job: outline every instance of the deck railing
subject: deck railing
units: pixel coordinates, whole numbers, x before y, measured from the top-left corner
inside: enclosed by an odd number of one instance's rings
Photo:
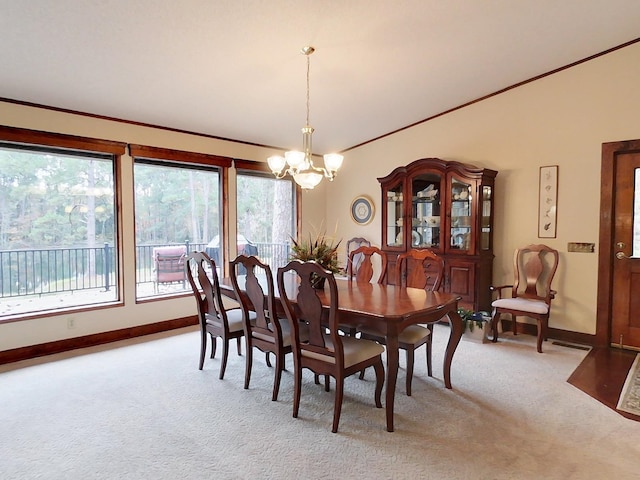
[[[67,292],[100,288],[108,292],[115,283],[114,247],[106,243],[102,246],[93,248],[80,247],[41,249],[0,250],[0,298]],[[172,245],[185,245],[187,252],[199,250],[208,252],[214,258],[217,254],[217,249],[208,247],[206,243],[192,243],[188,241],[183,244],[163,244],[141,245],[136,247],[137,283],[153,282],[153,248]],[[253,243],[253,251],[244,250],[249,254],[256,254],[274,269],[285,264],[289,258],[290,244]]]

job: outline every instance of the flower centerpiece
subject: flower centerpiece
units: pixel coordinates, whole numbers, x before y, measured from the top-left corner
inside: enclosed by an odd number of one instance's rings
[[[297,259],[303,261],[315,261],[324,268],[334,273],[340,272],[340,268],[338,264],[338,259],[337,250],[341,242],[341,240],[334,245],[332,239],[327,237],[325,233],[320,233],[313,239],[310,233],[308,240],[295,241],[292,237],[292,252],[290,256],[290,260]],[[318,279],[317,288],[324,288],[324,279]]]

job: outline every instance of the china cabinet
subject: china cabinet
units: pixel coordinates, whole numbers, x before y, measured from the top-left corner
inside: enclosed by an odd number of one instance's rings
[[[388,176],[378,178],[382,192],[382,248],[389,258],[388,283],[395,284],[395,263],[398,255],[412,249],[429,248],[445,259],[445,275],[443,285],[445,291],[461,295],[460,306],[477,311],[490,309],[491,298],[489,288],[492,282],[493,244],[493,218],[494,184],[497,171],[484,169],[454,161],[446,161],[436,158],[424,158],[394,169]]]

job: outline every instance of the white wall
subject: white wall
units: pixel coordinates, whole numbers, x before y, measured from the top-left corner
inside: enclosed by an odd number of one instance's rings
[[[327,197],[327,221],[339,224],[343,237],[366,236],[379,245],[381,241],[380,190],[376,177],[385,176],[396,167],[424,157],[439,157],[497,170],[496,188],[494,284],[512,283],[512,255],[515,248],[528,243],[545,243],[561,251],[560,265],[554,284],[559,293],[552,310],[550,327],[591,334],[595,334],[598,254],[567,253],[567,242],[593,242],[598,243],[601,145],[605,142],[640,138],[640,43],[628,47],[522,86],[366,145],[347,153],[344,164]],[[537,238],[538,184],[539,166],[559,165],[559,185],[557,239],[541,239]],[[372,223],[362,228],[349,219],[349,206],[354,197],[362,194],[368,195],[375,200],[376,216]]]
[[[554,286],[560,293],[555,303],[550,325],[555,328],[593,334],[595,330],[597,271],[597,254],[567,253],[567,242],[598,242],[601,143],[605,142],[640,138],[640,43],[630,46],[371,143],[348,152],[342,169],[334,183],[325,182],[315,191],[303,193],[303,233],[323,228],[331,235],[337,227],[338,238],[367,237],[380,245],[380,189],[376,177],[385,176],[394,168],[419,158],[434,157],[465,162],[497,170],[494,279],[497,284],[511,281],[511,259],[513,250],[522,244],[544,242],[561,251],[561,263]],[[85,313],[54,315],[32,320],[0,324],[0,351],[62,339],[167,320],[196,313],[192,297],[136,305],[134,268],[131,259],[125,266],[124,306]],[[268,149],[190,135],[0,102],[0,124],[4,125],[263,161],[272,153]],[[554,165],[560,166],[557,239],[537,239],[537,191],[539,166]],[[124,157],[124,252],[126,260],[134,258],[131,159]],[[374,200],[376,211],[374,221],[366,226],[357,226],[349,217],[349,206],[355,196],[367,194]],[[66,329],[69,316],[75,319],[75,330]]]

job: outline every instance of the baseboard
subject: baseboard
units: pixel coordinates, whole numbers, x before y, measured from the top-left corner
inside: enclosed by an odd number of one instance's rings
[[[171,320],[100,333],[84,336],[50,342],[36,345],[17,348],[0,352],[0,365],[62,352],[118,341],[190,326],[197,325],[198,321],[196,316],[191,316]]]
[[[569,331],[553,328],[548,328],[548,335],[549,338],[566,342],[591,346],[595,346],[596,342],[596,337],[595,335]],[[518,322],[517,329],[518,333],[522,333],[537,336],[537,325],[534,324]],[[503,331],[511,331],[511,320],[501,319]]]
[[[186,317],[96,334],[23,347],[0,352],[0,365],[42,356],[98,345],[190,326],[197,325],[197,316]],[[547,335],[551,338],[562,341],[591,346],[595,346],[595,335],[550,328]],[[537,335],[537,324],[518,323],[518,332],[535,336]],[[511,320],[501,320],[503,331],[511,331]]]

